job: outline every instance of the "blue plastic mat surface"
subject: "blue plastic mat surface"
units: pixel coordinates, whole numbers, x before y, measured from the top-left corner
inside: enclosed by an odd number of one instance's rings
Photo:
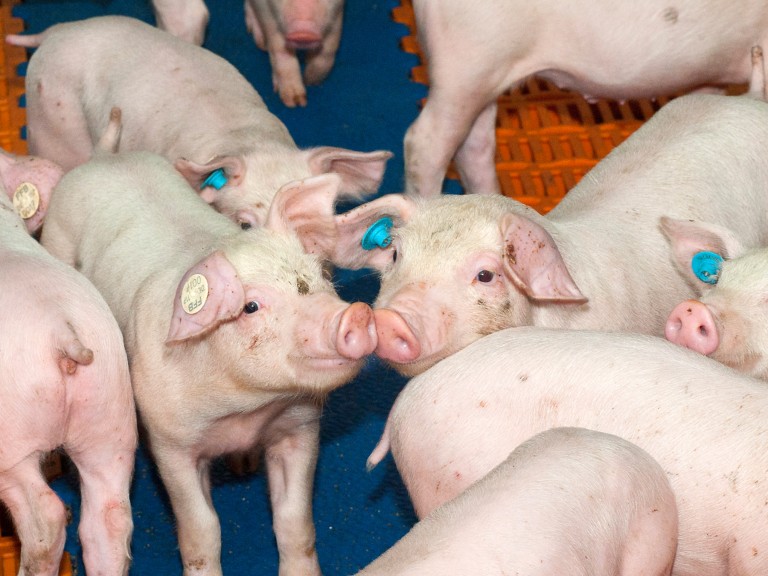
[[[426,95],[426,88],[409,80],[409,71],[416,63],[416,57],[401,52],[398,41],[409,32],[406,27],[392,21],[390,14],[398,1],[347,0],[342,41],[333,71],[321,86],[309,87],[307,108],[287,109],[273,92],[268,56],[257,48],[245,27],[242,0],[209,0],[210,20],[205,47],[231,61],[259,91],[270,110],[285,123],[299,146],[332,145],[364,151],[388,149],[396,155],[389,163],[381,193],[400,192],[403,178],[402,138],[410,122],[417,116],[419,100]],[[325,575],[354,574],[392,545],[416,520],[391,456],[368,474],[364,462],[381,434],[388,411],[406,381],[372,358],[357,379],[331,395],[323,414],[321,448],[315,486],[314,511],[319,559]],[[260,473],[244,477],[234,477],[221,462],[214,466],[213,498],[222,526],[222,562],[225,575],[277,574],[278,563],[264,476]],[[168,575],[181,573],[173,516],[164,490],[147,451],[141,448],[138,455],[132,494],[134,524],[132,575]],[[52,24],[108,14],[128,15],[155,24],[149,0],[78,1],[27,0],[14,9],[14,15],[24,21],[27,33],[40,32]],[[77,534],[79,503],[76,471],[70,471],[53,486],[74,512],[65,549],[77,560],[77,573],[85,574]],[[379,284],[371,272],[338,271],[336,278],[340,295],[347,300],[373,301]]]

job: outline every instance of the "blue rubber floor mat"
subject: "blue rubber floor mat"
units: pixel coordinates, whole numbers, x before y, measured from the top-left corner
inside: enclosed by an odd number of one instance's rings
[[[257,48],[244,26],[243,0],[209,0],[210,22],[204,46],[232,62],[260,92],[270,110],[285,123],[299,146],[332,145],[363,151],[386,149],[396,154],[389,164],[380,193],[401,192],[403,179],[402,137],[417,114],[419,100],[427,94],[424,87],[409,81],[409,72],[417,60],[399,50],[399,39],[408,33],[407,28],[390,20],[390,11],[398,5],[397,0],[347,0],[342,41],[332,73],[320,86],[309,87],[307,108],[287,109],[273,92],[268,56]],[[399,540],[416,520],[391,456],[368,474],[365,461],[381,434],[387,414],[405,381],[373,357],[354,381],[331,394],[323,415],[320,453],[315,485],[314,514],[321,568],[326,575],[354,574]],[[212,497],[222,525],[222,566],[226,575],[277,574],[278,562],[265,481],[261,473],[236,478],[221,462],[214,465]],[[132,490],[134,525],[131,575],[169,575],[182,573],[173,517],[167,496],[146,449],[140,447]],[[14,15],[24,21],[28,33],[38,32],[56,23],[109,14],[131,16],[155,24],[149,0],[27,0],[15,8]],[[66,549],[77,560],[77,574],[85,574],[76,530],[80,505],[76,471],[72,470],[53,483],[56,491],[73,510],[73,520],[68,529]],[[338,271],[335,278],[342,298],[372,302],[379,285],[371,271]]]

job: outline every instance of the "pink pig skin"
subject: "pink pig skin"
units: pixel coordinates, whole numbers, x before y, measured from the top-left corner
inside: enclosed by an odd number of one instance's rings
[[[386,553],[360,572],[358,576],[424,576],[480,574],[524,574],[532,576],[559,576],[566,574],[617,576],[667,576],[671,574],[677,543],[678,518],[674,495],[664,471],[644,450],[616,436],[578,428],[554,428],[540,433],[518,446],[502,463],[454,498],[432,511]]]
[[[65,540],[66,511],[62,502],[48,486],[39,466],[44,454],[61,446],[80,471],[82,506],[79,535],[83,548],[85,567],[89,574],[128,574],[132,525],[129,489],[137,440],[136,417],[127,360],[121,333],[106,303],[91,283],[73,269],[54,259],[28,234],[38,226],[48,206],[51,186],[61,177],[61,169],[46,160],[24,156],[15,157],[2,152],[0,159],[0,304],[0,407],[0,499],[9,509],[22,544],[20,575],[57,575]],[[33,183],[42,196],[38,213],[24,223],[16,212],[10,199],[19,181]]]
[[[263,225],[272,199],[279,188],[289,182],[332,171],[342,176],[342,194],[355,198],[377,190],[391,152],[377,151],[366,153],[327,146],[300,150],[280,120],[269,112],[251,84],[228,62],[207,50],[178,39],[136,19],[117,16],[105,16],[55,26],[36,36],[8,36],[8,42],[39,47],[30,58],[26,80],[28,139],[31,153],[56,161],[68,170],[88,160],[99,137],[104,133],[112,107],[122,108],[121,151],[148,150],[166,157],[217,210],[243,225]],[[200,190],[207,175],[220,167],[226,172],[227,182],[219,191],[209,185]]]
[[[601,97],[619,99],[654,97],[696,89],[714,90],[730,83],[747,83],[751,73],[749,52],[753,46],[768,46],[768,4],[759,0],[701,2],[694,0],[670,3],[665,0],[649,0],[640,4],[626,1],[609,6],[588,0],[563,5],[559,2],[490,0],[475,4],[457,0],[413,0],[418,37],[427,57],[430,86],[426,104],[405,135],[406,192],[427,197],[438,195],[449,163],[454,156],[464,187],[472,193],[500,193],[494,165],[496,100],[504,91],[516,88],[533,74],[591,98]]]
[[[370,266],[381,272],[381,288],[374,307],[379,338],[377,353],[405,375],[414,375],[479,338],[502,328],[522,325],[639,332],[663,336],[667,316],[678,302],[699,294],[693,280],[678,271],[669,241],[659,225],[661,217],[698,221],[733,230],[733,237],[747,248],[768,243],[768,139],[763,127],[768,125],[768,103],[747,96],[687,95],[670,102],[620,146],[613,150],[545,217],[510,197],[470,195],[417,199],[404,195],[385,195],[337,217],[339,240],[333,259],[340,266],[354,268]],[[384,216],[392,218],[391,243],[386,249],[363,250],[360,239],[371,224]]]
[[[672,309],[665,327],[665,335],[670,341],[709,356],[739,371],[768,380],[768,331],[765,324],[767,302],[765,296],[768,291],[768,250],[764,247],[748,250],[737,241],[732,231],[720,229],[707,224],[668,219],[663,219],[662,227],[672,244],[679,267],[698,288],[695,298],[685,300]],[[694,254],[704,251],[717,253],[724,259],[715,285],[702,282],[694,275],[691,264]]]
[[[647,451],[665,469],[676,498],[679,515],[679,539],[673,574],[677,576],[729,576],[767,574],[768,566],[768,508],[765,501],[765,471],[768,467],[768,389],[764,382],[740,374],[712,360],[658,338],[644,335],[522,327],[499,331],[476,342],[408,382],[391,409],[383,439],[370,458],[370,466],[381,460],[391,442],[392,454],[418,514],[422,518],[469,487],[505,459],[514,448],[533,435],[553,427],[577,426],[622,437]]]
[[[220,522],[211,505],[208,469],[211,459],[225,453],[247,451],[257,445],[264,449],[281,575],[319,575],[311,503],[313,476],[317,457],[320,409],[327,394],[353,378],[377,343],[372,311],[365,303],[343,303],[323,275],[319,254],[327,250],[321,223],[308,224],[308,214],[322,215],[333,230],[332,199],[340,192],[341,177],[330,173],[287,184],[277,193],[265,226],[244,231],[188,192],[186,183],[167,160],[147,151],[109,155],[103,153],[65,175],[55,193],[40,241],[55,255],[67,262],[75,262],[105,296],[122,328],[131,365],[136,401],[152,450],[176,517],[182,564],[186,575],[220,575]],[[202,274],[208,282],[207,298],[193,315],[182,310],[183,288],[194,274]]]

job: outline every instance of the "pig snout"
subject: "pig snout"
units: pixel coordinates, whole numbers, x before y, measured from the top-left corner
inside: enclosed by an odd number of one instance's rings
[[[706,305],[696,300],[686,300],[675,307],[668,317],[665,328],[665,336],[669,341],[693,350],[705,355],[709,355],[719,347],[719,336],[712,313]]]
[[[375,350],[376,355],[385,360],[400,364],[404,364],[416,360],[421,355],[421,346],[416,336],[406,321],[398,312],[383,308],[374,311],[378,343]]]
[[[320,29],[315,22],[305,21],[295,21],[290,23],[289,28],[286,32],[285,36],[286,44],[290,49],[297,50],[316,50],[320,48],[322,43],[322,35]]]
[[[342,313],[336,337],[336,346],[340,355],[353,360],[358,360],[374,352],[377,345],[377,335],[373,311],[366,303],[357,302],[352,304]]]

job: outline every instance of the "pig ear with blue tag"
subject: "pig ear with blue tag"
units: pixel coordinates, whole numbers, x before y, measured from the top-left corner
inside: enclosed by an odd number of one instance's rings
[[[691,282],[693,287],[701,293],[710,285],[716,283],[724,260],[736,258],[745,252],[745,248],[732,231],[724,226],[698,221],[661,217],[660,222],[662,231],[668,240],[674,261],[682,274]]]
[[[350,269],[373,268],[381,271],[392,263],[392,246],[396,229],[404,225],[420,207],[414,200],[402,194],[389,194],[363,204],[352,210],[335,216],[338,238],[332,260],[338,266]]]
[[[702,251],[695,254],[692,259],[691,264],[692,270],[695,276],[701,281],[708,284],[716,284],[719,278],[723,261],[723,257],[716,253],[708,251]]]
[[[174,163],[174,167],[188,182],[193,189],[197,191],[204,200],[210,204],[215,204],[222,190],[238,186],[244,178],[246,170],[245,160],[239,156],[227,156],[225,157],[217,157],[204,164],[200,164],[184,158],[177,159]]]

